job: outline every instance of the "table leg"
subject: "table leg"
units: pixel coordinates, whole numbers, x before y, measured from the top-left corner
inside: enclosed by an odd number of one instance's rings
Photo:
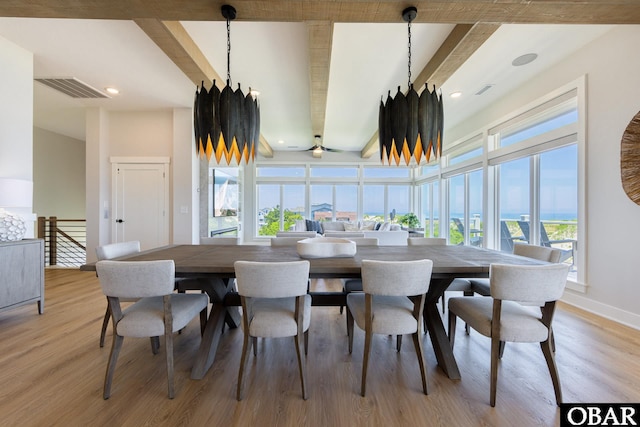
[[[240,325],[241,317],[237,307],[225,307],[224,301],[225,297],[232,289],[232,281],[227,279],[211,278],[194,278],[190,279],[185,279],[178,282],[178,289],[182,291],[191,290],[200,290],[207,293],[212,303],[212,307],[201,339],[201,343],[192,369],[191,376],[192,379],[202,379],[215,360],[217,350],[223,330],[225,322],[232,328],[236,328]]]
[[[451,282],[451,279],[432,279],[425,304],[424,313],[431,342],[439,365],[450,379],[460,379],[461,377],[446,331],[437,307],[437,302]]]
[[[222,333],[223,326],[227,313],[226,307],[221,303],[214,303],[211,310],[204,332],[201,338],[201,342],[191,374],[191,379],[202,379],[214,361],[215,357]]]

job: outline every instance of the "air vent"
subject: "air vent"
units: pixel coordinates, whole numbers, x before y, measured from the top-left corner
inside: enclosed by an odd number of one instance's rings
[[[478,91],[475,95],[481,95],[485,92],[493,87],[493,84],[488,84],[486,85]]]
[[[109,96],[86,84],[75,78],[36,78],[35,80],[45,85],[61,92],[73,98],[110,98]]]

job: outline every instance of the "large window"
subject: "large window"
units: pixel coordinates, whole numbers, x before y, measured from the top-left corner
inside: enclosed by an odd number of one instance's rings
[[[258,234],[262,236],[275,236],[278,231],[288,229],[295,224],[296,219],[305,219],[305,214],[304,185],[260,184],[257,187],[258,209]]]
[[[449,244],[468,244],[479,247],[483,246],[483,221],[482,217],[483,211],[483,174],[482,169],[453,176],[448,179],[449,191],[448,197],[449,225]]]
[[[585,238],[579,222],[584,210],[583,168],[578,165],[585,159],[582,150],[584,136],[584,78],[574,83],[545,96],[538,102],[525,106],[499,122],[495,122],[457,141],[447,142],[442,158],[420,167],[388,167],[346,164],[258,165],[256,173],[258,221],[258,235],[271,235],[280,229],[286,230],[298,218],[326,220],[370,220],[400,223],[407,213],[416,214],[426,236],[446,236],[449,244],[466,244],[512,252],[513,245],[521,242],[561,248],[563,261],[572,266],[572,279],[578,279],[579,238]]]

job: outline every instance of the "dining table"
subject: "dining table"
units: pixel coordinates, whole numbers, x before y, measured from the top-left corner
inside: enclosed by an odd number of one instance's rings
[[[212,305],[191,374],[192,379],[202,379],[213,363],[225,324],[232,328],[239,327],[241,317],[239,313],[240,298],[233,288],[231,279],[235,277],[234,262],[240,260],[268,262],[295,261],[302,259],[295,246],[238,245],[234,246],[202,245],[169,245],[114,259],[130,261],[164,260],[169,259],[174,260],[176,277],[185,282],[182,289],[195,289],[205,291],[209,296]],[[507,253],[477,247],[460,245],[440,245],[436,246],[359,246],[353,257],[310,258],[310,278],[360,278],[362,259],[396,261],[427,259],[433,260],[432,275],[424,310],[425,321],[438,364],[451,379],[460,379],[460,373],[441,317],[436,304],[453,279],[459,277],[489,277],[490,264],[495,263],[531,265],[546,264],[540,261]],[[346,306],[346,295],[343,291],[331,292],[310,292],[313,306]],[[79,268],[84,271],[95,271],[95,263],[88,263]]]

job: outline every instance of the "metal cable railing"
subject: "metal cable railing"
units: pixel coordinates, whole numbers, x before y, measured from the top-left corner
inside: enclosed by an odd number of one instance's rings
[[[45,265],[52,266],[77,267],[86,263],[86,219],[60,219],[53,216],[51,217],[38,217],[38,238],[45,239]]]

